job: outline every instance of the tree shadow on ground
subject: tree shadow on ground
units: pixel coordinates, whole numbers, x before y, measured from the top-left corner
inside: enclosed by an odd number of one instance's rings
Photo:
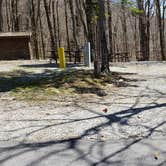
[[[7,153],[7,156],[6,156],[0,160],[0,164],[3,164],[8,161],[12,159],[28,153],[33,151],[40,150],[54,146],[55,148],[51,149],[48,153],[44,154],[38,158],[33,160],[29,162],[26,166],[40,165],[42,162],[47,160],[52,157],[58,155],[62,155],[64,158],[63,154],[67,154],[69,151],[73,151],[77,157],[72,160],[70,164],[74,163],[78,161],[84,161],[87,165],[91,166],[102,165],[111,165],[124,164],[124,158],[119,158],[115,156],[123,155],[127,151],[133,146],[139,143],[144,140],[149,138],[158,128],[166,124],[166,120],[160,123],[155,126],[149,128],[147,134],[142,137],[136,137],[135,139],[128,141],[124,145],[120,147],[116,150],[112,149],[111,152],[104,153],[104,149],[108,142],[96,142],[92,142],[88,148],[83,150],[80,146],[81,140],[88,136],[98,134],[100,133],[101,128],[109,126],[115,123],[119,123],[121,126],[121,120],[126,119],[128,120],[134,116],[139,114],[142,112],[151,110],[155,111],[155,109],[166,108],[166,103],[162,103],[158,104],[149,105],[142,107],[135,108],[134,109],[135,105],[128,109],[122,110],[118,112],[105,115],[95,112],[97,116],[90,118],[95,120],[97,118],[102,117],[106,119],[107,121],[99,124],[93,127],[86,129],[80,136],[76,137],[57,140],[53,141],[34,143],[25,143],[23,142],[15,146],[1,148],[0,154]],[[62,123],[58,123],[47,126],[41,128],[28,133],[27,132],[27,136],[39,131],[44,130],[53,126],[63,125]],[[94,160],[92,157],[97,145],[101,145],[97,149],[97,153],[100,157]],[[85,121],[89,119],[84,118],[82,119],[77,119],[65,122],[63,124],[73,123],[77,121]],[[164,162],[163,160],[159,160],[156,162],[161,166]],[[64,146],[57,150],[56,145],[64,145]],[[156,151],[156,146],[151,145],[151,149],[155,149]],[[166,151],[161,151],[162,154],[166,153]],[[88,109],[89,111],[94,113],[93,110]],[[136,157],[135,162],[138,162]],[[70,152],[69,155],[68,157],[70,157]]]
[[[47,69],[44,73],[38,74],[33,72],[29,72],[21,70],[14,70],[16,71],[8,72],[0,72],[0,92],[5,92],[10,91],[17,88],[21,87],[32,86],[39,86],[44,79],[44,78],[48,78],[49,79],[52,72],[48,70]]]
[[[158,103],[155,101],[145,106],[139,106],[139,99],[143,94],[139,94],[136,98],[135,102],[131,107],[114,113],[106,114],[100,113],[85,107],[86,108],[81,108],[95,114],[97,115],[92,117],[86,118],[76,119],[72,119],[66,122],[61,123],[57,123],[50,125],[42,125],[40,129],[35,129],[32,131],[27,133],[27,137],[31,135],[40,131],[45,130],[54,126],[59,126],[65,124],[71,124],[76,122],[80,122],[101,118],[105,118],[106,122],[101,122],[101,123],[87,129],[85,129],[81,135],[76,137],[44,142],[32,143],[20,142],[18,145],[12,146],[1,147],[0,150],[0,164],[4,164],[6,162],[13,159],[27,154],[34,151],[39,151],[43,149],[55,146],[54,148],[29,162],[26,166],[40,165],[43,161],[47,161],[50,158],[59,155],[63,157],[67,157],[67,153],[71,158],[69,151],[73,151],[76,157],[67,165],[74,163],[78,161],[84,161],[88,165],[92,166],[101,165],[124,165],[124,158],[117,157],[130,150],[130,148],[148,138],[160,127],[166,124],[166,121],[162,121],[154,126],[147,128],[148,130],[147,135],[140,137],[136,137],[130,141],[126,143],[117,150],[111,149],[109,153],[104,153],[105,146],[107,146],[107,142],[103,142],[100,140],[92,142],[91,143],[86,150],[80,147],[81,141],[88,136],[95,135],[100,135],[101,128],[105,128],[114,124],[119,124],[120,126],[124,125],[123,120],[125,119],[126,122],[125,125],[128,125],[128,120],[134,116],[138,115],[143,112],[146,112],[151,110],[155,111],[159,109],[166,109],[166,102]],[[62,78],[57,79],[57,74],[55,78],[51,76],[49,80],[51,84],[55,85],[55,80],[60,83],[56,86],[60,86],[68,80],[71,83],[74,78],[70,79],[71,75],[80,74],[73,71],[69,74],[67,71],[66,74],[70,76],[64,79],[65,75],[62,74]],[[96,160],[92,159],[93,154],[96,149],[98,147],[96,152],[99,156]],[[165,161],[162,160],[158,160],[158,165],[163,165]],[[65,144],[62,148],[57,148],[56,146]],[[151,148],[156,150],[156,146],[151,144]],[[76,103],[75,108],[82,107]],[[165,93],[157,92],[161,95],[165,95]],[[135,157],[135,162],[139,161]],[[160,153],[166,153],[164,150]],[[7,154],[3,157],[4,152]],[[19,128],[18,131],[23,129]],[[15,87],[21,87],[19,85]],[[11,138],[13,139],[17,138],[17,135],[15,138]],[[93,85],[94,87],[93,83],[89,82]],[[128,96],[123,96],[126,98]],[[12,141],[11,139],[7,141]],[[84,77],[87,78],[87,75]],[[36,77],[36,75],[33,76]]]
[[[21,65],[18,67],[29,68],[59,68],[59,64],[53,63],[45,63],[41,64],[33,64]],[[77,64],[67,63],[66,66],[67,68],[82,67],[85,65],[81,64]]]

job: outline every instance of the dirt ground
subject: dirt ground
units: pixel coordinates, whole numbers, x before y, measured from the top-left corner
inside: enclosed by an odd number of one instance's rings
[[[11,95],[10,91],[0,92],[0,141],[11,142],[21,142],[23,143],[49,141],[60,141],[70,139],[72,138],[80,140],[82,139],[87,140],[102,140],[100,141],[135,138],[133,139],[149,137],[150,138],[166,137],[166,63],[157,63],[153,62],[143,63],[134,63],[115,64],[111,64],[111,71],[121,72],[122,76],[131,80],[128,86],[121,87],[111,91],[111,85],[110,88],[110,93],[106,96],[102,97],[93,95],[82,94],[80,98],[72,97],[67,99],[62,97],[58,100],[50,100],[45,103],[34,104],[24,101],[19,101]],[[60,71],[57,67],[44,61],[21,61],[3,62],[0,62],[0,72],[19,70],[41,74],[45,71]],[[108,112],[106,114],[101,110],[107,108]],[[122,82],[125,80],[120,80],[118,81]]]

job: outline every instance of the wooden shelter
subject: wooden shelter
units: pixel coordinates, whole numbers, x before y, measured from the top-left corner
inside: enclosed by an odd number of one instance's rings
[[[31,59],[31,54],[30,39],[31,33],[27,32],[2,32],[4,33],[0,33],[0,60],[15,60],[22,59],[26,60]]]

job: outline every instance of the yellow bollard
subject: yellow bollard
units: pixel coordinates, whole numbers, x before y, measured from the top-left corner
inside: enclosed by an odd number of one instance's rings
[[[59,66],[61,68],[66,68],[66,62],[64,48],[62,47],[60,48],[58,48],[58,52],[59,62],[60,63]]]

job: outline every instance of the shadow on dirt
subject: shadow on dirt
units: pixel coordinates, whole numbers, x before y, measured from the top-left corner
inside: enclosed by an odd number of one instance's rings
[[[34,64],[20,65],[20,67],[27,68],[59,68],[59,64],[53,63],[45,63],[41,64]],[[67,68],[81,67],[82,65],[82,67],[85,65],[82,64],[78,64],[68,63],[66,64]]]
[[[7,154],[6,156],[1,158],[0,164],[3,164],[11,159],[19,157],[27,154],[30,152],[42,150],[42,149],[52,147],[57,145],[64,144],[61,148],[53,148],[48,151],[41,156],[39,156],[32,161],[31,161],[25,166],[40,165],[43,161],[47,161],[50,158],[57,155],[63,157],[63,158],[68,156],[70,159],[70,153],[68,154],[69,151],[71,151],[76,154],[74,159],[73,159],[72,163],[79,161],[84,161],[85,164],[89,166],[106,165],[111,165],[124,164],[124,158],[119,157],[117,156],[122,156],[126,152],[133,146],[148,138],[160,127],[166,124],[166,120],[148,129],[147,134],[143,137],[139,137],[139,136],[132,140],[128,141],[124,144],[117,150],[111,148],[108,153],[104,153],[106,146],[108,146],[108,142],[101,142],[99,141],[91,142],[90,146],[87,147],[86,152],[80,146],[80,141],[84,138],[91,135],[99,134],[101,129],[102,128],[111,125],[115,123],[119,123],[123,119],[128,119],[142,112],[151,110],[153,109],[166,108],[166,102],[161,104],[155,104],[155,105],[136,108],[132,108],[124,110],[119,111],[119,112],[106,115],[101,114],[97,113],[96,117],[91,118],[94,119],[101,117],[106,118],[107,122],[102,123],[90,128],[86,129],[80,136],[72,138],[62,139],[54,141],[43,142],[35,143],[25,143],[23,142],[19,144],[14,146],[2,147],[0,150],[0,155]],[[52,125],[43,127],[44,128],[37,129],[27,134],[27,136],[39,131],[44,130],[55,125],[62,125],[62,123],[57,124]],[[88,121],[87,117],[82,119],[77,119],[68,121],[63,123],[64,124],[74,123],[77,121]],[[157,161],[153,158],[154,161],[148,161],[153,163],[154,162],[160,165],[165,164],[165,160],[161,159]],[[150,145],[148,144],[144,146],[155,150],[155,145]],[[138,164],[142,159],[135,158],[132,162],[134,162]],[[92,159],[92,156],[96,154],[103,154],[101,155],[97,155],[97,160]],[[160,151],[161,154],[165,154],[166,151]],[[67,154],[67,156],[63,156],[63,154]],[[89,110],[90,112],[93,110]],[[73,157],[72,155],[71,153],[71,157]]]

